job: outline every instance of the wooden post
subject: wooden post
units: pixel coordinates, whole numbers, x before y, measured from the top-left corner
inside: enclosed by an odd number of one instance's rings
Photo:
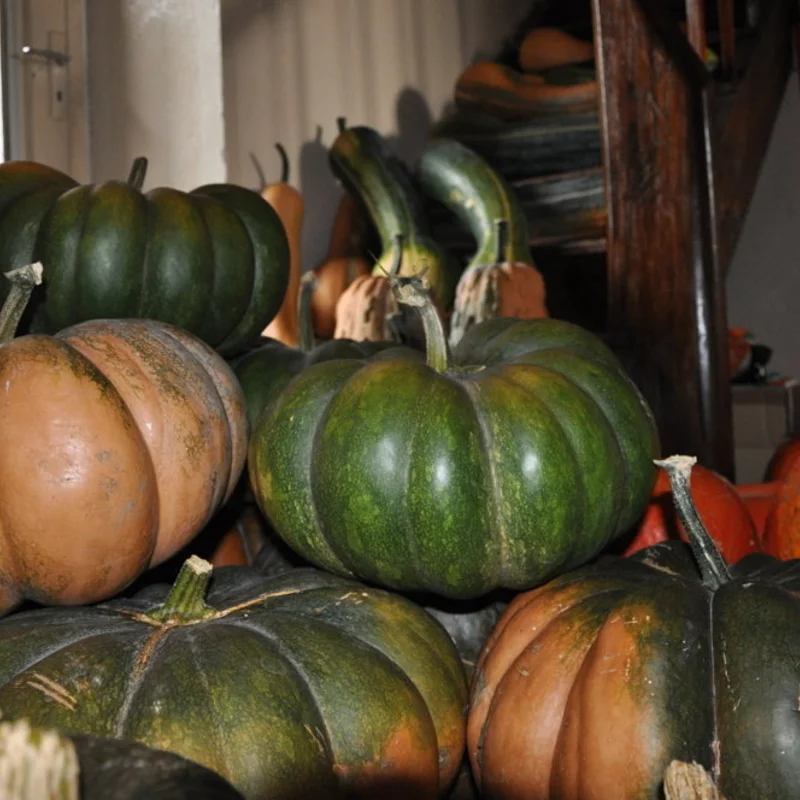
[[[656,414],[662,439],[662,452],[695,455],[702,464],[732,477],[734,468],[730,392],[727,376],[727,324],[716,256],[710,125],[707,92],[708,76],[705,65],[659,0],[593,0],[598,73],[601,83],[601,107],[608,215],[609,328],[633,342],[642,371],[635,376]]]

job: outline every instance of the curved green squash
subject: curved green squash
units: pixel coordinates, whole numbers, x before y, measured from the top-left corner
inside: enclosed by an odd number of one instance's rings
[[[208,769],[172,753],[149,748],[135,742],[76,734],[68,735],[49,729],[32,728],[25,719],[17,722],[0,724],[0,796],[5,800],[244,800],[243,796],[219,775]]]
[[[252,429],[262,411],[296,375],[314,364],[337,359],[352,359],[409,357],[422,359],[423,353],[394,342],[360,342],[344,339],[331,339],[315,347],[311,315],[311,299],[314,288],[313,273],[306,273],[300,290],[299,309],[300,342],[298,348],[289,347],[274,339],[263,337],[260,345],[233,360],[231,365],[243,389],[247,405],[248,419]]]
[[[479,154],[452,138],[436,138],[428,143],[418,161],[415,170],[415,179],[425,194],[448,209],[472,235],[476,242],[477,248],[467,268],[491,265],[499,262],[534,265],[528,241],[528,225],[521,205],[512,187]],[[500,239],[497,223],[500,219],[507,221],[506,235]]]
[[[247,466],[255,499],[279,535],[304,558],[334,573],[357,576],[398,590],[427,591],[450,597],[477,597],[497,587],[527,589],[566,569],[589,561],[639,517],[648,501],[656,474],[652,461],[659,447],[654,422],[646,402],[609,349],[595,335],[564,321],[498,319],[472,326],[450,358],[440,319],[424,292],[409,281],[398,288],[398,300],[421,309],[428,347],[427,364],[405,359],[379,361],[335,361],[314,365],[298,376],[264,412],[251,435]]]
[[[416,275],[425,269],[425,278],[431,286],[433,294],[442,309],[448,310],[452,302],[458,275],[448,263],[446,255],[431,234],[424,205],[407,167],[395,155],[384,138],[374,129],[363,126],[345,127],[344,121],[339,119],[340,132],[329,151],[331,169],[350,194],[357,199],[377,230],[382,250],[373,274],[389,274],[394,263],[401,263],[400,274],[406,277]],[[397,234],[402,235],[402,242],[398,243]],[[396,251],[399,246],[402,251],[401,257]]]
[[[337,799],[359,789],[363,796],[435,798],[455,777],[463,752],[467,686],[456,648],[440,625],[409,600],[311,569],[297,569],[269,578],[247,567],[219,568],[212,573],[211,565],[193,556],[184,565],[173,587],[153,586],[133,597],[86,608],[42,609],[17,613],[0,622],[0,705],[5,720],[29,719],[31,724],[94,735],[129,739],[188,758],[220,774],[249,800],[303,798]]]
[[[800,716],[797,709],[800,680],[800,560],[781,561],[762,554],[750,554],[729,568],[693,508],[686,465],[695,459],[677,456],[660,463],[671,473],[673,496],[692,543],[662,542],[627,557],[606,557],[585,568],[565,574],[533,592],[518,595],[501,618],[482,653],[473,679],[468,728],[469,754],[480,795],[505,800],[534,796],[554,800],[566,797],[663,799],[663,776],[671,761],[696,762],[715,775],[720,793],[727,800],[794,800],[800,796]]]
[[[47,287],[35,295],[30,323],[36,331],[51,333],[83,321],[101,318],[149,318],[173,324],[194,334],[224,354],[235,354],[253,343],[280,307],[288,282],[289,251],[285,231],[275,211],[256,193],[238,186],[223,184],[203,186],[189,193],[160,187],[143,194],[140,190],[145,164],[143,159],[136,162],[128,183],[113,180],[99,185],[79,185],[64,174],[35,163],[13,162],[0,165],[0,273],[39,260],[47,266]],[[0,301],[7,290],[2,282]]]

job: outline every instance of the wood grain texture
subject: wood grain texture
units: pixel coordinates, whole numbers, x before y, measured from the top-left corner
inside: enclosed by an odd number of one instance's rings
[[[661,36],[669,24],[682,36],[676,22],[661,15],[657,31],[636,0],[593,0],[597,41],[601,42],[597,63],[602,82],[601,103],[608,210],[609,329],[633,342],[639,368],[635,376],[658,417],[664,452],[685,452],[697,455],[701,462],[729,475],[733,469],[729,397],[725,396],[726,385],[715,372],[726,329],[723,293],[716,284],[708,157],[704,132],[703,86],[691,64],[696,55],[686,43],[686,49],[674,47],[675,35]],[[679,62],[669,52],[684,53]]]

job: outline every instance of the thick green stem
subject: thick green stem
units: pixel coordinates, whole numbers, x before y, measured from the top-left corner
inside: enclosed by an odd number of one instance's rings
[[[206,605],[205,600],[208,586],[213,570],[211,563],[193,555],[185,561],[163,605],[147,616],[159,622],[177,621],[184,622],[199,621],[215,614],[216,610]]]
[[[137,157],[133,162],[129,176],[126,183],[132,188],[141,191],[143,187],[147,172],[148,166],[148,161],[146,157]]]
[[[655,460],[655,464],[665,469],[671,485],[673,501],[677,514],[685,529],[694,555],[701,573],[704,585],[715,591],[732,578],[726,562],[702,521],[697,511],[692,498],[690,481],[692,468],[697,462],[695,457],[676,455],[663,460]]]
[[[311,312],[312,296],[316,288],[316,277],[312,270],[302,274],[299,296],[298,307],[299,349],[305,353],[309,353],[314,347],[315,341],[312,316]]]
[[[398,303],[404,305],[416,308],[421,317],[426,343],[426,361],[430,367],[440,373],[446,373],[450,366],[450,351],[441,318],[420,276],[391,278],[391,288]]]
[[[509,259],[507,253],[509,241],[509,220],[502,218],[495,221],[497,241],[496,246],[495,263],[498,264],[506,263]]]
[[[5,273],[5,276],[12,284],[5,301],[0,311],[0,345],[8,343],[14,338],[18,326],[28,304],[35,287],[42,283],[43,268],[41,262],[36,262]]]
[[[281,143],[275,143],[276,150],[278,151],[281,161],[281,172],[280,183],[288,183],[290,172],[290,165],[287,153],[284,147]]]
[[[27,720],[23,719],[18,721],[0,724],[0,796],[6,800],[79,800],[79,760],[73,743],[65,736],[54,730],[33,729]]]

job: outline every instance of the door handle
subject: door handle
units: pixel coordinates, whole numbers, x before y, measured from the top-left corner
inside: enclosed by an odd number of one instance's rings
[[[54,63],[59,66],[63,67],[69,62],[71,58],[69,54],[51,49],[34,47],[26,45],[21,48],[22,56],[36,57],[45,59]]]

